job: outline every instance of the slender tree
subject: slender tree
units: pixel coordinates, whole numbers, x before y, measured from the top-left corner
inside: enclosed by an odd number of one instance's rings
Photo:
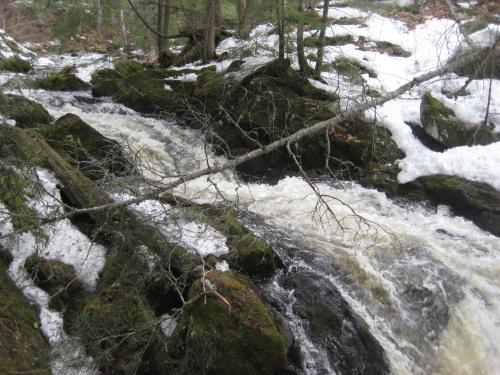
[[[285,0],[275,0],[275,8],[277,19],[277,25],[279,40],[279,53],[278,57],[280,61],[285,59],[285,46],[284,23],[284,10]]]
[[[105,0],[97,0],[96,6],[97,8],[97,33],[100,34],[102,33],[102,29],[104,13],[104,5],[103,1]]]
[[[171,0],[157,0],[158,14],[158,30],[161,35],[158,35],[158,61],[161,66],[169,66],[171,63],[168,52],[169,52],[169,39],[164,36],[169,34],[168,33],[170,21],[171,4]]]
[[[220,4],[219,0],[207,0],[206,4],[207,6],[206,20],[205,35],[204,45],[203,62],[207,63],[215,58],[215,31],[217,15],[218,9],[220,9]]]
[[[315,70],[316,75],[320,76],[323,63],[324,51],[324,45],[326,33],[326,29],[328,20],[329,0],[324,0],[323,6],[323,10],[321,26],[319,40],[319,45],[317,55],[317,59],[316,63]]]
[[[299,13],[297,21],[297,49],[299,66],[301,73],[308,73],[309,67],[305,56],[304,45],[304,20],[303,15],[305,8],[305,0],[299,0],[299,5],[298,9]]]

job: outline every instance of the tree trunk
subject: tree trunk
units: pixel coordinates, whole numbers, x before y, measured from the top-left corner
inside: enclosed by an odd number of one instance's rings
[[[246,31],[247,27],[246,23],[247,15],[247,7],[248,5],[247,0],[237,0],[237,7],[238,27],[237,32],[239,37],[245,40],[248,36]]]
[[[285,59],[285,46],[284,23],[284,0],[277,0],[277,5],[276,9],[277,15],[277,23],[279,39],[279,53],[278,57],[280,61]]]
[[[303,13],[305,9],[305,0],[299,0],[299,8],[298,6],[299,13],[299,17],[297,25],[297,49],[299,66],[301,73],[306,73],[309,67],[305,56],[304,47],[304,28]]]
[[[204,47],[203,62],[207,63],[215,58],[215,26],[217,14],[217,6],[219,2],[218,0],[207,0],[207,10],[205,34]]]
[[[164,35],[168,35],[170,21],[171,1],[169,0],[159,0],[157,4],[158,4],[158,32]],[[158,61],[161,66],[166,67],[170,66],[172,62],[169,57],[168,50],[169,52],[169,39],[159,36],[158,37]]]
[[[317,54],[317,58],[315,70],[316,75],[320,76],[323,63],[324,49],[324,44],[326,32],[327,23],[328,19],[329,4],[329,0],[324,0],[322,20],[320,33],[319,40],[319,45]]]
[[[121,32],[123,41],[124,49],[127,49],[128,45],[129,45],[128,40],[128,34],[125,19],[125,14],[123,9],[122,11],[121,9],[120,14]]]
[[[102,28],[104,11],[104,7],[103,0],[97,0],[97,33],[100,34],[102,33]]]

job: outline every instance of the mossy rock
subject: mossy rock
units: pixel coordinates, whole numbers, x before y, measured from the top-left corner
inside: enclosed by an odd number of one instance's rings
[[[134,73],[140,72],[145,70],[145,66],[140,63],[136,61],[132,60],[120,60],[115,63],[115,65],[114,70],[119,73],[122,77],[127,77]]]
[[[42,105],[26,98],[24,96],[8,94],[3,96],[0,92],[0,111],[8,118],[16,121],[16,126],[23,128],[30,128],[42,125],[50,124],[54,119],[45,109]]]
[[[83,81],[75,75],[73,71],[73,67],[65,67],[60,71],[40,79],[36,81],[36,85],[40,88],[47,90],[58,91],[82,91],[86,90],[90,88],[89,84]]]
[[[73,267],[54,260],[45,260],[36,255],[31,255],[25,262],[24,267],[37,286],[46,291],[51,297],[49,307],[63,313],[73,305],[75,299],[80,297],[84,292],[84,286],[76,277]]]
[[[91,83],[93,85],[94,85],[98,82],[103,80],[116,79],[123,79],[123,76],[119,72],[114,69],[106,68],[98,70],[92,74]]]
[[[273,375],[284,371],[287,363],[285,343],[270,317],[266,308],[250,288],[249,280],[240,275],[230,272],[210,271],[204,279],[218,292],[207,296],[206,300],[202,298],[185,308],[172,338],[171,355],[174,365],[173,374],[254,374]],[[189,299],[194,298],[204,291],[202,281],[198,280],[192,286],[189,293]]]
[[[9,211],[12,222],[15,229],[19,229],[36,225],[37,221],[36,218],[38,215],[35,209],[29,206],[28,199],[31,195],[30,190],[30,183],[13,169],[5,166],[0,163],[0,201],[6,206]]]
[[[0,59],[0,71],[7,71],[17,73],[28,73],[31,69],[32,71],[32,66],[30,62],[17,57],[9,57],[11,58]]]
[[[71,114],[66,114],[57,120],[56,124],[38,128],[37,132],[43,136],[52,147],[74,166],[90,178],[95,179],[99,179],[111,172],[117,175],[121,175],[128,174],[133,168],[130,163],[124,155],[120,145],[115,141],[105,137],[89,125],[82,121],[78,116]]]
[[[500,54],[500,46],[498,46],[493,50],[487,47],[477,49],[474,51],[466,50],[468,51],[461,51],[453,58],[451,62],[461,59],[463,53],[469,54],[476,51],[477,55],[474,62],[467,64],[455,69],[454,71],[457,75],[469,77],[475,79],[500,79],[500,62],[498,58]]]
[[[50,358],[50,349],[48,344],[43,337],[39,329],[39,321],[37,312],[34,306],[31,305],[23,294],[12,281],[8,275],[6,268],[2,262],[0,262],[0,374],[33,373],[47,375],[51,375]]]
[[[234,60],[229,66],[226,71],[226,73],[230,73],[235,72],[240,70],[242,65],[246,62],[243,60],[237,59],[239,60]]]
[[[231,267],[250,276],[264,277],[273,275],[278,269],[283,267],[283,263],[272,247],[265,242],[265,240],[255,235],[243,225],[239,219],[235,210],[230,207],[224,206],[216,206],[205,204],[200,205],[182,199],[170,194],[166,194],[161,197],[161,201],[170,205],[176,206],[180,206],[194,214],[197,219],[209,225],[219,231],[227,238],[226,244],[230,250],[229,254],[220,258],[227,260]]]
[[[400,46],[386,41],[375,41],[376,45],[378,49],[392,56],[403,57],[409,57],[413,54],[405,50]]]
[[[95,296],[88,297],[84,308],[69,324],[68,330],[72,334],[78,336],[86,351],[96,362],[103,373],[118,374],[146,373],[151,374],[168,374],[169,360],[167,353],[166,338],[159,326],[158,321],[144,297],[129,291],[124,290],[117,286],[108,288],[108,289]]]
[[[498,141],[493,132],[487,127],[483,125],[476,125],[468,124],[458,119],[453,110],[447,107],[438,100],[433,97],[430,92],[426,92],[423,97],[420,108],[421,122],[423,127],[428,134],[443,144],[446,148],[468,145],[485,145]]]
[[[363,84],[365,80],[362,76],[364,74],[368,74],[372,78],[376,78],[377,74],[371,69],[361,63],[357,60],[344,57],[337,57],[333,63],[334,69],[340,74],[346,77],[354,83],[359,84]]]
[[[432,176],[421,177],[401,187],[402,191],[412,198],[419,200],[429,200],[436,204],[445,204],[450,206],[456,214],[463,216],[471,220],[481,228],[490,232],[495,235],[500,237],[500,193],[487,184],[471,181],[455,176],[434,175]]]
[[[334,46],[343,45],[347,44],[354,43],[354,38],[350,33],[345,35],[338,35],[331,37],[327,36],[324,40],[324,46]],[[304,46],[307,47],[316,48],[320,47],[320,40],[318,36],[311,36],[304,39]]]

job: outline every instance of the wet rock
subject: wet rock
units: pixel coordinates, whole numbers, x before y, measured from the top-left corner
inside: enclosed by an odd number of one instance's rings
[[[136,61],[132,60],[127,60],[123,59],[125,60],[120,60],[115,63],[115,65],[114,69],[119,75],[123,77],[127,77],[134,73],[144,71],[145,69],[144,65]]]
[[[446,148],[468,145],[486,145],[497,141],[497,138],[489,128],[483,125],[476,125],[468,124],[458,119],[453,110],[447,107],[432,96],[430,92],[426,92],[423,97],[420,110],[421,120],[422,125],[427,134],[443,144]]]
[[[229,66],[226,72],[227,73],[235,72],[240,70],[241,66],[246,62],[243,60],[234,60]]]
[[[490,186],[484,183],[470,181],[459,177],[439,175],[421,177],[414,181],[402,186],[402,191],[406,193],[411,197],[418,200],[429,200],[437,204],[445,204],[450,206],[456,214],[463,216],[471,220],[481,228],[488,231],[497,236],[500,236],[500,193]]]
[[[7,71],[17,73],[28,73],[32,69],[32,65],[29,61],[16,57],[12,57],[8,58],[0,58],[0,71]]]
[[[470,77],[474,79],[500,79],[500,62],[498,58],[500,51],[500,46],[497,45],[495,49],[492,49],[487,47],[478,49],[477,52],[478,53],[476,61],[474,63],[468,64],[454,70],[457,75]],[[458,53],[454,59],[460,59],[462,53]],[[471,51],[467,51],[469,54]]]
[[[116,175],[123,175],[129,173],[133,167],[124,155],[121,146],[115,141],[107,138],[81,120],[78,116],[71,114],[67,114],[58,119],[55,124],[38,128],[37,132],[41,134],[54,149],[73,165],[85,174],[93,179],[100,179],[110,172]]]
[[[73,67],[69,66],[64,68],[60,71],[43,78],[36,81],[36,85],[40,88],[47,90],[60,91],[82,91],[86,90],[90,88],[89,84],[83,81],[75,75]]]
[[[23,128],[31,128],[36,126],[49,124],[55,119],[47,112],[43,106],[22,96],[10,94],[6,95],[0,93],[0,112],[6,117],[16,121],[16,126]]]
[[[309,337],[314,341],[317,346],[324,349],[335,371],[344,375],[353,374],[386,374],[390,373],[389,363],[381,346],[371,334],[365,322],[358,316],[352,310],[342,297],[338,291],[330,287],[325,288],[314,274],[303,271],[292,271],[285,276],[285,286],[294,290],[296,301],[292,308],[295,314],[304,320],[304,325]]]
[[[210,271],[206,276],[206,282],[218,293],[209,293],[205,302],[202,298],[185,308],[173,336],[172,355],[175,364],[172,374],[188,373],[195,374],[276,374],[284,372],[287,365],[284,340],[276,328],[263,304],[249,288],[249,282],[246,278],[231,272]],[[190,289],[189,298],[194,298],[203,291],[202,280],[197,280]]]
[[[40,325],[36,309],[31,305],[23,294],[17,288],[8,275],[5,265],[0,260],[0,373],[4,374],[23,373],[32,373],[34,372],[45,375],[49,375],[52,373],[50,367],[50,349],[48,344],[44,339],[39,328]]]

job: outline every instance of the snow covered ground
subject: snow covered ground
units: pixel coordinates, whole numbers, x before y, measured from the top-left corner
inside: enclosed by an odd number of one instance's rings
[[[349,25],[332,24],[327,29],[327,36],[352,35],[354,43],[325,47],[325,63],[330,63],[342,56],[355,60],[377,73],[376,79],[364,73],[365,87],[351,82],[334,71],[321,73],[327,85],[311,79],[314,85],[340,95],[342,108],[363,100],[362,96],[367,87],[385,93],[393,90],[410,81],[416,76],[433,70],[445,64],[465,43],[454,20],[432,18],[412,29],[402,21],[348,7],[330,7],[329,18],[355,17],[362,18],[361,24]],[[459,176],[472,180],[488,183],[500,191],[500,142],[486,146],[458,147],[440,153],[429,150],[414,137],[407,122],[420,124],[420,102],[423,94],[427,91],[453,109],[461,119],[469,123],[479,124],[485,117],[490,87],[490,80],[473,80],[467,88],[469,95],[451,99],[442,94],[443,90],[460,89],[468,79],[451,74],[444,77],[439,77],[378,108],[374,111],[368,111],[366,115],[374,117],[391,132],[394,139],[407,156],[398,163],[401,170],[398,178],[401,183],[409,182],[419,177],[438,173]],[[231,38],[222,41],[217,50],[219,54],[226,52],[235,59],[245,50],[253,50],[253,56],[245,59],[243,70],[250,70],[276,57],[277,35],[269,33],[274,25],[259,25],[252,33],[248,41]],[[408,57],[392,56],[382,51],[360,49],[357,43],[362,37],[369,41],[386,41],[397,45],[412,54]],[[500,79],[491,81],[491,99],[489,111],[489,121],[494,127],[496,132],[500,132]],[[490,45],[500,33],[500,26],[492,24],[470,36],[478,46]],[[297,57],[293,53],[290,58],[298,69]],[[306,56],[317,51],[313,48],[306,48]],[[289,36],[293,42],[295,35],[291,32]],[[315,62],[308,61],[313,67]],[[306,37],[313,34],[306,33]]]

